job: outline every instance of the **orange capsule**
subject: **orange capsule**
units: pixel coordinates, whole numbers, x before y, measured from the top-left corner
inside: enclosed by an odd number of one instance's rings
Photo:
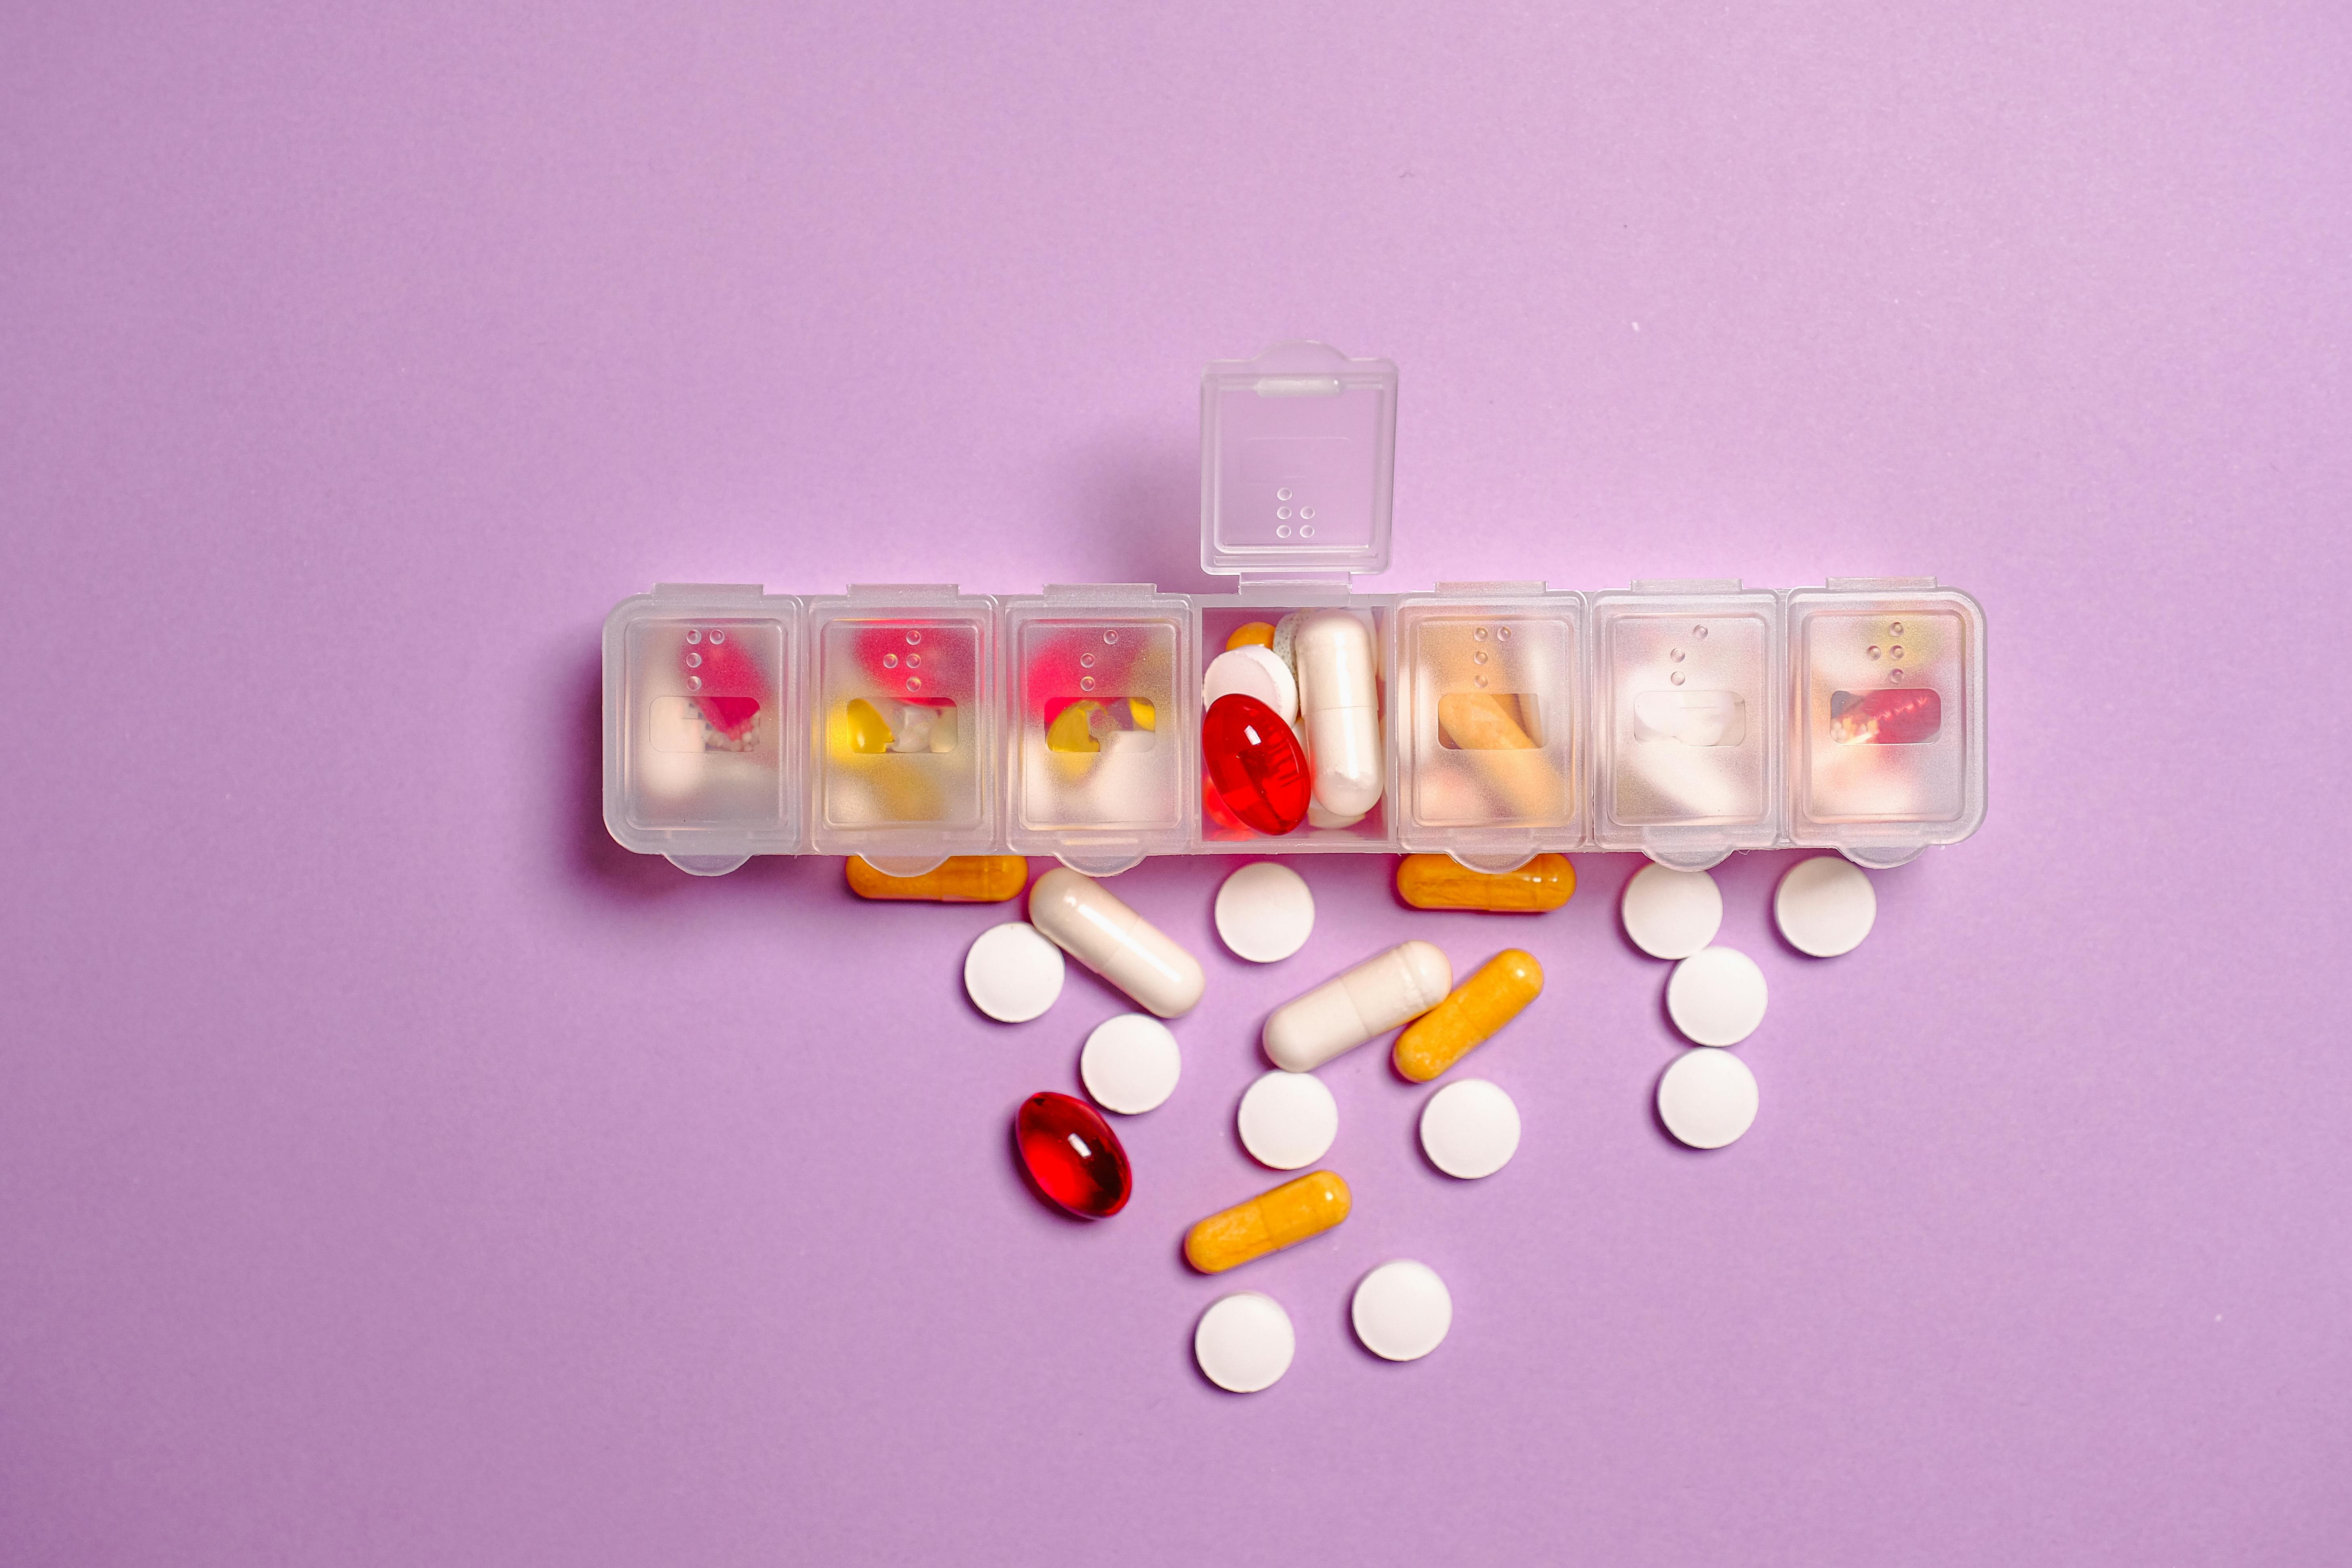
[[[1395,881],[1399,894],[1412,907],[1429,910],[1472,910],[1502,912],[1544,912],[1562,907],[1573,894],[1576,880],[1573,868],[1565,857],[1552,852],[1537,856],[1516,870],[1494,875],[1469,870],[1445,854],[1412,854],[1402,858]]]
[[[1320,1170],[1283,1184],[1254,1198],[1198,1222],[1187,1234],[1184,1244],[1187,1259],[1202,1273],[1219,1273],[1318,1235],[1339,1225],[1350,1212],[1351,1197],[1346,1184],[1335,1173]]]
[[[1227,651],[1247,646],[1272,647],[1276,638],[1276,628],[1270,622],[1254,621],[1240,626],[1229,636],[1225,646]]]
[[[1405,1028],[1396,1041],[1391,1057],[1399,1074],[1412,1081],[1426,1081],[1439,1076],[1517,1016],[1542,991],[1542,968],[1529,953],[1513,949],[1497,953],[1433,1008]]]
[[[1013,899],[1022,891],[1027,881],[1027,861],[1023,856],[953,856],[930,871],[916,877],[897,877],[883,873],[861,857],[850,857],[846,863],[846,880],[851,890],[859,897],[871,900],[921,900],[950,902],[999,902]]]

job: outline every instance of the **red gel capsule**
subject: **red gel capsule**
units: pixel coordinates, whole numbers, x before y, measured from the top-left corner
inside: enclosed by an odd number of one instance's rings
[[[1203,757],[1209,779],[1225,806],[1249,826],[1265,835],[1284,835],[1295,830],[1307,816],[1313,784],[1304,752],[1292,728],[1262,701],[1244,694],[1222,697],[1211,706],[1203,724]]]
[[[1084,1102],[1065,1094],[1043,1092],[1029,1097],[1017,1114],[1015,1127],[1017,1149],[1024,1169],[1040,1192],[1068,1213],[1086,1218],[1108,1217],[1125,1205],[1131,1193],[1131,1170],[1124,1150],[1102,1117]]]

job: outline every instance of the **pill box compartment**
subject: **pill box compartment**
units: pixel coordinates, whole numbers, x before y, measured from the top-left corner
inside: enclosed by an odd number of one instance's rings
[[[1103,876],[1131,866],[1148,855],[1181,852],[1191,847],[1199,809],[1199,683],[1195,659],[1196,618],[1186,596],[1159,594],[1151,585],[1048,586],[1044,595],[1004,600],[1003,632],[1012,683],[1006,790],[1009,847],[1023,854],[1053,854],[1078,869]]]
[[[1381,775],[1381,798],[1364,816],[1347,826],[1323,826],[1306,822],[1289,835],[1270,836],[1251,828],[1221,805],[1213,784],[1202,776],[1199,848],[1207,852],[1311,853],[1342,851],[1360,852],[1396,848],[1391,805],[1396,785],[1395,748],[1391,742],[1390,693],[1383,685],[1380,687],[1377,750]],[[1197,701],[1202,676],[1234,631],[1254,622],[1277,625],[1291,615],[1336,610],[1353,616],[1366,626],[1371,640],[1374,681],[1380,685],[1387,659],[1391,601],[1334,592],[1265,602],[1252,594],[1201,599],[1200,668],[1193,683]],[[1307,745],[1307,721],[1303,711],[1294,728],[1304,746]]]
[[[635,851],[665,855],[691,873],[716,874],[732,869],[751,855],[791,853],[802,847],[801,804],[805,749],[802,744],[799,653],[803,607],[797,597],[766,595],[756,585],[667,584],[624,601],[607,616],[603,636],[604,819],[615,841]]]
[[[1000,843],[996,601],[943,585],[853,586],[845,595],[813,598],[805,605],[810,658],[810,733],[814,769],[809,796],[809,841],[819,854],[861,855],[891,875],[918,875],[951,855],[988,852]]]
[[[1825,588],[1792,590],[1786,597],[1790,697],[1789,837],[1799,845],[1836,847],[1864,866],[1897,866],[1928,847],[1965,839],[1981,822],[1985,810],[1984,617],[1972,597],[1927,580],[1832,580]]]
[[[1582,597],[1531,584],[1441,584],[1434,594],[1402,596],[1395,605],[1387,688],[1395,738],[1394,806],[1402,848],[1452,854],[1473,868],[1511,869],[1538,852],[1577,848],[1586,841]]]
[[[1636,583],[1630,591],[1588,596],[1593,635],[1595,778],[1594,840],[1602,849],[1640,850],[1670,866],[1703,869],[1737,849],[1770,847],[1780,837],[1782,816],[1780,760],[1785,686],[1780,596],[1727,581]]]

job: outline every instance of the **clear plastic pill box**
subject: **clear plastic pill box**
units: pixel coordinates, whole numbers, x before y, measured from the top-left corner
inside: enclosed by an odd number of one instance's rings
[[[946,585],[852,586],[845,594],[802,598],[741,584],[664,584],[616,605],[603,634],[604,817],[619,844],[710,875],[767,854],[859,855],[894,875],[919,875],[950,856],[1010,850],[1108,875],[1153,854],[1443,851],[1476,870],[1507,870],[1541,851],[1639,851],[1676,868],[1704,868],[1738,848],[1834,847],[1866,867],[1890,867],[1973,833],[1985,811],[1985,621],[1974,599],[1929,579],[1832,579],[1822,588],[1750,589],[1735,581],[1645,582],[1602,593],[1554,590],[1539,581],[1441,584],[1429,593],[1366,596],[1349,585],[1389,563],[1397,367],[1314,343],[1284,343],[1250,360],[1211,363],[1202,381],[1202,562],[1236,583],[1231,595],[1166,594],[1144,584],[1054,585],[1028,596],[972,595]],[[1202,775],[1202,675],[1239,626],[1324,609],[1357,616],[1375,647],[1386,780],[1379,803],[1358,821],[1269,837],[1227,812]]]

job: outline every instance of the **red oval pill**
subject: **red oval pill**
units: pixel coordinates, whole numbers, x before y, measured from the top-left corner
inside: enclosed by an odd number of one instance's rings
[[[1087,1218],[1108,1217],[1124,1206],[1131,1193],[1131,1170],[1123,1148],[1102,1117],[1083,1102],[1067,1095],[1044,1091],[1028,1098],[1016,1115],[1016,1143],[1023,1165],[1040,1192],[1068,1213]]]
[[[1291,727],[1272,709],[1254,697],[1236,693],[1219,698],[1211,707],[1203,723],[1203,760],[1210,781],[1225,807],[1256,831],[1276,837],[1294,831],[1305,819],[1312,794],[1312,780],[1304,751]]]

